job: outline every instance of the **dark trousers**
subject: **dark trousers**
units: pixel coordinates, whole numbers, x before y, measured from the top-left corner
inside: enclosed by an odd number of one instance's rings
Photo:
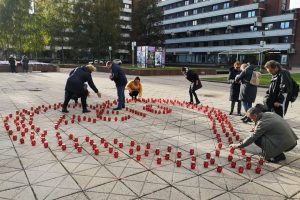
[[[117,86],[117,90],[118,100],[119,101],[118,104],[118,108],[124,108],[125,106],[125,85],[121,86]]]
[[[195,91],[196,91],[194,88],[194,84],[191,84],[189,89],[190,101],[191,102],[193,102],[193,96],[194,96],[196,103],[200,102]]]
[[[284,117],[285,113],[286,114],[288,107],[289,103],[289,99],[287,99],[284,106],[284,110],[283,112],[283,107],[282,106],[278,107],[273,107],[273,112],[274,112],[279,115],[279,116]]]
[[[262,137],[259,138],[255,141],[254,142],[258,147],[262,148]],[[292,146],[283,152],[287,152],[292,150],[297,144],[297,140],[296,143],[296,144]]]
[[[11,71],[13,73],[17,73],[16,68],[16,66],[14,65],[10,65]]]
[[[129,94],[131,97],[137,99],[137,97],[139,93],[138,91],[131,91]]]
[[[239,115],[241,112],[241,101],[235,101],[231,101],[231,111],[230,112],[232,113],[234,109],[235,105],[236,102],[238,103],[237,112]]]
[[[242,103],[245,111],[246,113],[249,109],[250,108],[252,107],[252,102],[248,102],[242,101]]]
[[[65,98],[63,106],[63,109],[67,109],[68,104],[70,100],[76,98],[80,97],[81,99],[82,106],[83,110],[86,109],[87,109],[87,100],[86,102],[88,93],[86,90],[84,92],[80,94],[76,94],[72,92],[68,91],[65,91]]]

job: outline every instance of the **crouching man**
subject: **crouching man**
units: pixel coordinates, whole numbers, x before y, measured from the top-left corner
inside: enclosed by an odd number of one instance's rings
[[[248,109],[247,115],[251,120],[255,122],[254,132],[240,143],[238,144],[232,144],[228,147],[235,148],[242,148],[247,146],[253,143],[253,142],[262,149],[264,155],[266,160],[270,162],[276,163],[286,159],[284,152],[287,152],[293,149],[297,144],[297,140],[298,138],[287,122],[285,120],[275,113],[269,112],[262,113],[261,109],[255,108]]]

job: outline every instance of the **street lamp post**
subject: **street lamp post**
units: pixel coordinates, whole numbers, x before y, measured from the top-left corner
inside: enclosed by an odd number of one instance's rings
[[[112,61],[112,46],[109,46],[109,53],[110,61]]]
[[[136,43],[134,40],[132,43],[132,66],[134,66],[134,52],[135,54],[134,50],[136,45]]]

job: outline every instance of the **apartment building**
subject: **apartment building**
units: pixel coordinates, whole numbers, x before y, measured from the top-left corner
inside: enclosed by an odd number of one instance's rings
[[[262,65],[266,60],[275,59],[286,65],[300,67],[300,9],[289,10],[289,0],[185,0],[165,0],[157,3],[163,9],[164,15],[164,19],[163,24],[166,37],[165,45],[167,53],[167,62],[171,64],[203,64],[205,65],[210,64],[214,65],[219,64],[230,64],[237,59],[241,61],[249,61],[255,64]]]

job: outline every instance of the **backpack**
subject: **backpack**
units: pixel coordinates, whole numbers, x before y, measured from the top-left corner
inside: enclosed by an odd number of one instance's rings
[[[250,81],[250,84],[255,86],[259,86],[261,75],[261,73],[259,72],[253,71]]]
[[[290,98],[291,96],[290,100],[291,102],[295,102],[298,96],[299,90],[299,86],[295,80],[293,78],[292,80],[292,84]]]

